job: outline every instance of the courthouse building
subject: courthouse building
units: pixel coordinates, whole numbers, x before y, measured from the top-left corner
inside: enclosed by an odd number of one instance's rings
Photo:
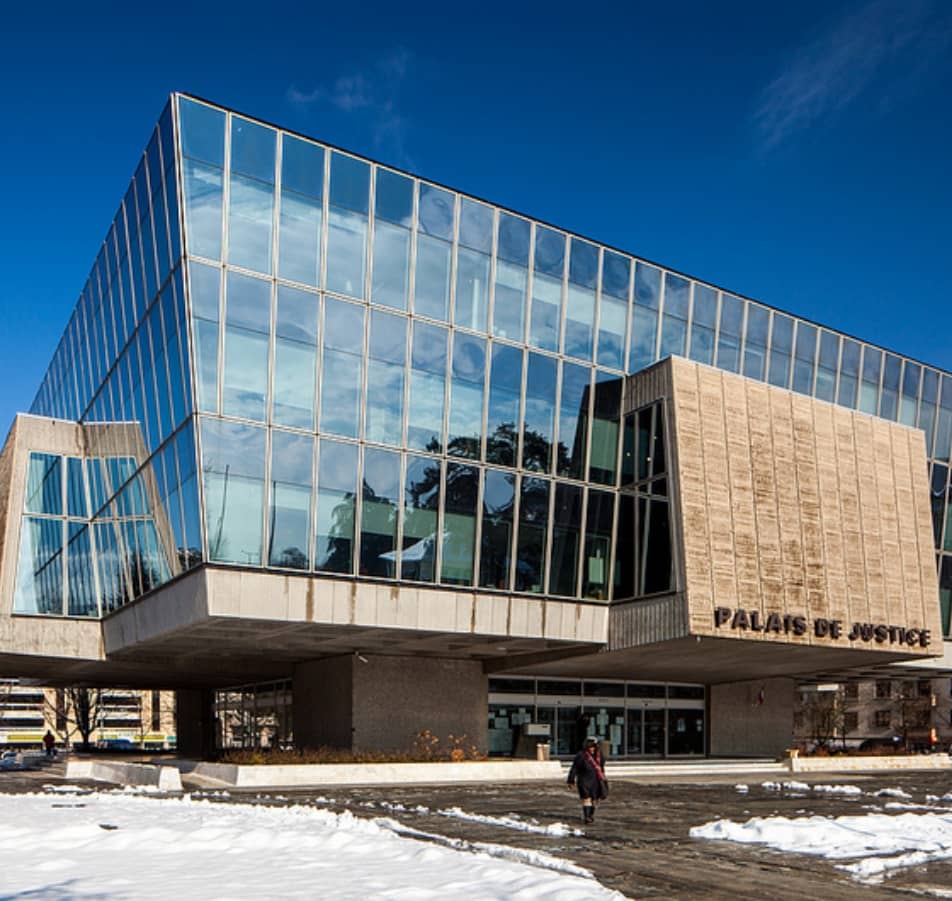
[[[300,745],[405,748],[419,730],[467,735],[494,753],[512,753],[523,733],[550,734],[557,754],[571,753],[582,729],[602,734],[618,755],[777,753],[792,741],[797,682],[859,678],[929,678],[949,666],[952,527],[946,528],[952,420],[952,374],[506,209],[179,93],[170,99],[135,171],[29,412],[16,417],[0,460],[0,675],[43,682],[176,689],[180,748],[207,752],[215,735],[215,693],[245,698],[260,683],[283,702],[278,725]]]

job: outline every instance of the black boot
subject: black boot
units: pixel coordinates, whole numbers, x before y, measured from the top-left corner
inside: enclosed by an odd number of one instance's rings
[[[583,820],[585,824],[589,824],[593,823],[594,819],[594,806],[583,806]]]

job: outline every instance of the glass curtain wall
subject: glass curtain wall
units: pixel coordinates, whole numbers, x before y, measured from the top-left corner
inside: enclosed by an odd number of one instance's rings
[[[506,590],[534,591],[537,583],[520,567],[521,534],[543,527],[547,546],[576,542],[567,562],[554,558],[547,590],[604,600],[614,590],[590,559],[615,559],[610,548],[620,474],[613,453],[620,429],[610,384],[672,352],[924,430],[932,462],[945,465],[952,448],[952,377],[889,352],[476,200],[185,96],[176,96],[163,114],[137,167],[36,397],[31,412],[87,422],[137,422],[173,544],[168,572],[193,564],[201,553],[248,565],[276,565],[270,528],[297,519],[271,491],[309,491],[307,529],[284,548],[299,548],[310,567],[358,573],[367,565],[384,578],[401,578],[400,554],[432,524],[406,500],[408,456],[436,460],[441,480],[433,580],[447,584],[506,584]],[[389,448],[397,467],[393,548],[361,557],[367,450]],[[308,435],[315,461],[310,483],[281,472],[273,432]],[[106,556],[123,553],[137,530],[96,521],[87,534],[96,558],[100,535]],[[550,484],[545,523],[528,522],[522,488],[531,478]],[[105,585],[120,584],[106,606],[156,581],[137,557],[134,577],[100,578],[100,603]],[[194,410],[230,426],[209,425],[210,457],[196,467],[193,436],[200,431],[188,425]],[[222,508],[254,510],[256,532],[222,519],[222,535],[215,537]],[[319,443],[357,462],[350,475],[346,466],[326,470]],[[210,493],[205,495],[204,542],[197,531],[198,471]],[[252,441],[255,461],[232,460],[230,442]],[[514,496],[509,505],[483,497],[501,478]],[[224,469],[236,497],[223,497]],[[947,496],[942,496],[943,554]],[[598,555],[609,528],[607,558]],[[78,558],[86,540],[74,533]]]

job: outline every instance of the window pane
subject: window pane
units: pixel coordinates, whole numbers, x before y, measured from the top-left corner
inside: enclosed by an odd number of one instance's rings
[[[559,329],[562,305],[562,278],[537,272],[534,276],[529,343],[536,347],[547,350],[556,351],[559,345]]]
[[[272,129],[254,122],[232,115],[231,126],[231,169],[233,173],[238,173],[269,184],[274,183],[275,163],[276,132]]]
[[[524,340],[524,325],[528,272],[524,267],[500,260],[497,264],[494,300],[493,330],[496,335],[520,342]]]
[[[480,455],[482,425],[485,366],[485,343],[483,339],[457,332],[454,336],[451,389],[447,451],[451,455],[477,459]]]
[[[360,551],[360,575],[392,578],[395,574],[397,514],[399,503],[400,475],[400,455],[392,452],[367,448],[364,457],[364,470],[362,486],[361,540]]]
[[[408,302],[409,280],[410,233],[407,229],[381,221],[375,223],[373,246],[373,267],[372,302],[376,304],[406,311]]]
[[[67,515],[71,517],[88,518],[85,487],[83,476],[83,465],[81,459],[70,457],[67,461]]]
[[[460,245],[488,254],[492,248],[493,214],[492,208],[467,198],[463,197],[460,204],[460,212],[459,241]]]
[[[566,313],[564,343],[564,354],[591,361],[593,353],[593,341],[595,306],[595,290],[570,283],[567,288],[566,301]]]
[[[182,151],[185,156],[212,164],[219,167],[224,166],[224,148],[225,116],[223,112],[208,106],[182,97],[179,102]],[[170,161],[166,160],[167,166]]]
[[[232,174],[230,182],[228,260],[230,264],[262,273],[271,273],[271,258],[273,207],[274,201],[273,186],[240,175]]]
[[[661,271],[653,266],[640,262],[636,264],[635,279],[635,290],[634,299],[635,303],[646,308],[654,310],[659,309],[661,292]]]
[[[202,447],[206,513],[205,517],[209,556],[214,561],[257,565],[261,563],[266,429],[220,420],[202,419]]]
[[[64,606],[64,578],[63,563],[64,521],[60,519],[45,519],[24,516],[22,521],[14,607],[14,612],[62,615]]]
[[[366,267],[367,235],[367,220],[365,216],[342,209],[331,208],[329,213],[327,255],[327,289],[358,298],[363,298]]]
[[[614,494],[602,491],[589,490],[587,507],[583,580],[583,597],[605,600],[608,596],[608,572],[613,528],[614,510]]]
[[[635,305],[631,309],[631,327],[628,370],[632,374],[656,361],[655,348],[657,332],[657,323],[658,315],[656,311]]]
[[[499,215],[497,257],[501,260],[505,260],[523,267],[527,267],[529,261],[530,223],[526,220],[501,211]]]
[[[557,484],[556,491],[553,530],[552,559],[549,592],[556,595],[572,597],[576,596],[576,585],[580,544],[582,508],[582,491],[580,487],[567,484]]]
[[[407,319],[375,310],[371,317],[366,410],[365,437],[370,441],[402,446],[404,382],[404,371],[406,355],[406,335]]]
[[[192,160],[186,160],[184,166],[184,187],[186,211],[186,227],[189,251],[193,254],[215,260],[221,259],[222,230],[222,171]]]
[[[319,283],[322,212],[320,200],[295,194],[283,189],[281,196],[278,275],[282,278],[316,287]]]
[[[309,569],[312,477],[314,442],[312,437],[272,430],[271,483],[271,508],[269,518],[269,565],[297,569]]]
[[[360,402],[363,357],[364,309],[358,305],[327,298],[325,306],[324,341],[321,390],[320,430],[350,437],[357,437],[359,432]]]
[[[38,513],[62,516],[63,512],[61,456],[34,452],[30,456],[27,477],[25,511],[29,513]]]
[[[312,430],[314,425],[314,408],[316,389],[316,350],[313,345],[277,337],[275,347],[272,419],[274,423]]]
[[[230,272],[227,282],[225,352],[223,380],[223,413],[249,419],[264,420],[266,412],[271,296],[271,283]]]
[[[627,307],[626,303],[608,297],[603,294],[600,302],[598,338],[598,364],[617,369],[624,369],[625,334]]]
[[[512,549],[512,536],[515,490],[515,475],[495,470],[485,470],[480,567],[480,586],[501,589],[509,589],[509,573]]]
[[[375,218],[409,228],[412,222],[413,202],[413,180],[387,169],[377,168],[376,173],[375,200]]]
[[[456,325],[476,331],[485,332],[487,328],[488,294],[490,259],[487,255],[459,247],[457,258],[456,293],[454,319]]]
[[[473,584],[473,575],[479,472],[477,468],[449,462],[447,466],[441,573],[440,581],[447,584],[468,585]]]
[[[717,366],[728,371],[736,372],[740,371],[740,341],[743,319],[743,304],[739,299],[731,295],[723,294],[721,300],[720,333],[718,341],[717,358]]]
[[[453,194],[431,185],[421,183],[419,191],[419,227],[421,232],[451,241],[453,236],[455,198]]]
[[[523,468],[538,471],[549,472],[552,465],[552,449],[555,436],[555,412],[557,361],[553,358],[530,352],[528,358],[526,385],[526,406],[523,422]]]
[[[522,479],[515,581],[515,590],[536,593],[541,593],[544,589],[544,581],[546,569],[546,542],[550,483],[545,479],[525,477]]]
[[[401,557],[401,578],[416,581],[431,582],[435,581],[441,470],[439,461],[425,457],[408,457],[404,486],[404,506],[403,537]]]
[[[520,421],[520,403],[523,357],[522,350],[501,344],[493,344],[487,423],[487,444],[486,457],[488,461],[514,467],[516,460],[517,428]]]
[[[416,264],[414,299],[414,312],[419,315],[443,321],[448,319],[450,288],[451,258],[451,245],[443,241],[420,234],[417,239]]]
[[[324,166],[324,148],[287,134],[282,135],[282,190],[320,200],[323,194]]]
[[[407,445],[412,448],[438,453],[442,450],[443,415],[445,410],[445,389],[447,354],[447,329],[418,321],[414,327],[410,382],[410,401],[407,431]]]
[[[606,294],[627,302],[629,295],[630,269],[631,265],[629,259],[613,252],[604,249],[603,254],[602,290],[603,297]]]
[[[324,439],[320,442],[317,513],[315,569],[341,573],[351,573],[353,569],[353,551],[357,481],[357,458],[358,446]]]
[[[598,371],[596,377],[589,471],[589,481],[611,485],[615,483],[621,397],[623,380],[608,373]]]
[[[597,285],[598,269],[598,248],[594,245],[588,243],[577,238],[573,238],[571,244],[569,270],[569,282],[583,288],[595,289]]]
[[[332,152],[331,160],[330,191],[329,197],[331,205],[367,215],[369,207],[370,168],[367,163],[337,152]]]
[[[558,474],[582,479],[587,441],[591,370],[586,367],[579,366],[565,362],[562,367],[562,383],[559,412],[558,450],[557,469]]]

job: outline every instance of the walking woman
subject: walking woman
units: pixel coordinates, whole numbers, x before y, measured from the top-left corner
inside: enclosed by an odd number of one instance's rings
[[[584,747],[576,756],[569,772],[567,782],[569,786],[577,786],[583,809],[583,820],[585,824],[593,824],[595,811],[598,801],[606,797],[608,793],[608,785],[604,770],[604,759],[599,749],[597,737],[590,736],[585,739]]]

